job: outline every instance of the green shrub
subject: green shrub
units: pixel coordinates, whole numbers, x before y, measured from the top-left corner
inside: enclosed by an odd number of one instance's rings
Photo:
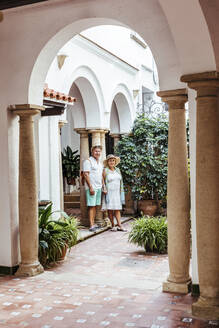
[[[145,251],[148,252],[167,253],[167,224],[166,217],[154,217],[144,216],[135,220],[132,224],[132,228],[129,234],[128,241],[139,246],[144,247]]]
[[[165,198],[167,193],[167,163],[168,141],[168,121],[166,116],[153,117],[149,117],[144,114],[139,114],[135,120],[130,135],[123,136],[116,146],[116,154],[120,157],[121,161],[119,167],[123,176],[125,186],[130,186],[133,199],[138,200],[161,200]]]
[[[64,248],[69,248],[69,249],[77,243],[78,231],[78,223],[77,219],[73,217],[69,217],[66,213],[62,211],[58,211],[52,212],[52,202],[43,209],[39,209],[39,260],[43,266],[47,266],[49,263],[56,262],[62,256]],[[57,221],[53,219],[53,213],[60,213],[60,217]]]

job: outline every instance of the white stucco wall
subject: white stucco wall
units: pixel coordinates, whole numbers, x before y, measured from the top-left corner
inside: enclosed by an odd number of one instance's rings
[[[120,133],[120,125],[118,113],[116,103],[115,105],[115,101],[113,101],[111,110],[110,123],[110,129],[111,133],[115,133],[116,134]]]
[[[0,133],[0,150],[3,155],[0,164],[1,179],[0,196],[0,207],[2,216],[0,234],[0,265],[6,265],[17,264],[18,260],[16,242],[12,245],[17,235],[17,219],[18,215],[17,190],[17,170],[18,145],[17,124],[13,122],[13,118],[7,116],[7,107],[12,104],[20,104],[25,103],[42,104],[42,91],[48,69],[57,52],[75,35],[90,27],[105,24],[111,24],[127,26],[136,31],[146,40],[154,54],[158,69],[161,89],[164,90],[180,88],[186,86],[180,82],[181,74],[214,70],[216,66],[208,28],[200,8],[199,0],[187,0],[182,2],[173,0],[141,0],[137,1],[123,0],[113,1],[91,0],[78,0],[76,4],[71,0],[52,0],[50,4],[42,3],[4,11],[3,18],[0,24],[0,38],[1,42],[0,53],[1,70],[0,89],[1,94],[0,113],[1,128]],[[110,120],[106,112],[103,120],[104,124]],[[11,127],[11,132],[12,140],[7,134]],[[15,141],[11,152],[11,140]]]
[[[52,200],[53,204],[53,210],[57,210],[60,209],[60,186],[59,153],[59,138],[60,138],[58,125],[59,117],[56,116],[52,117],[44,117],[40,118],[38,123],[39,131],[38,129],[39,143],[39,181],[39,186],[38,184],[39,192],[39,200]]]
[[[196,91],[188,88],[188,100],[189,114],[190,136],[190,141],[189,145],[190,149],[190,184],[191,206],[191,219],[192,239],[192,278],[193,284],[198,284],[199,280],[198,279],[197,253],[196,227]]]

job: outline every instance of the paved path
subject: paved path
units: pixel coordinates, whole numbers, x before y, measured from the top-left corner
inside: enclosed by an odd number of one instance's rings
[[[65,262],[47,271],[43,274],[32,278],[20,279],[13,277],[0,277],[0,327],[61,328],[99,328],[103,327],[116,328],[134,327],[138,328],[211,327],[215,327],[219,322],[206,322],[193,318],[190,312],[191,296],[180,296],[161,292],[161,282],[166,278],[168,271],[167,256],[150,256],[134,246],[127,243],[127,234],[122,232],[115,232],[107,231],[76,245],[72,250]],[[130,222],[124,225],[130,230]]]

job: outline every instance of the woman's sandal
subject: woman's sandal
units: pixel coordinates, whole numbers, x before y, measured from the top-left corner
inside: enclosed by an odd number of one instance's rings
[[[121,227],[117,227],[117,231],[127,232],[127,230]]]

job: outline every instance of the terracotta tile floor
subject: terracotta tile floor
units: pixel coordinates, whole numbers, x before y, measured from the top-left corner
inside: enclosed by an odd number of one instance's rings
[[[161,292],[161,283],[167,275],[168,269],[167,256],[150,256],[134,246],[127,243],[127,233],[107,231],[83,242],[74,247],[65,262],[53,268],[38,276],[29,278],[19,279],[15,277],[0,277],[0,327],[63,328],[99,328],[104,327],[122,328],[133,327],[137,328],[196,327],[214,327],[219,324],[215,321],[203,321],[192,317],[190,307],[193,300],[190,295],[184,296],[169,294]],[[124,225],[130,230],[130,222]]]

